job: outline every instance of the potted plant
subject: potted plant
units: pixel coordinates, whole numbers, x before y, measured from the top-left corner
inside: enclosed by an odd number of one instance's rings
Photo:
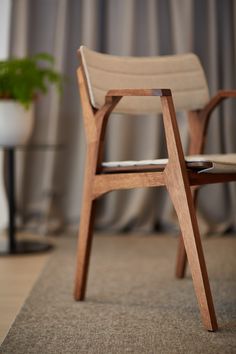
[[[33,108],[33,103],[38,94],[43,93],[43,94],[47,93],[50,84],[56,85],[57,88],[61,88],[62,79],[60,74],[53,69],[53,57],[50,55],[45,53],[41,53],[33,56],[22,58],[14,58],[0,61],[0,145],[12,146],[26,144],[32,132],[34,119]]]

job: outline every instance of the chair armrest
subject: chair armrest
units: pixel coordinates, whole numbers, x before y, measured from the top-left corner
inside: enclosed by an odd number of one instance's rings
[[[150,96],[164,97],[168,97],[172,96],[171,90],[169,89],[111,89],[106,93],[104,105],[97,111],[95,115],[96,117],[97,127],[100,132],[102,132],[98,134],[102,134],[104,136],[105,129],[109,116],[112,112],[121,99],[126,96],[141,97]]]
[[[97,134],[101,143],[102,141],[103,143],[107,124],[110,115],[114,109],[121,99],[125,96],[134,96],[138,97],[143,96],[143,97],[152,96],[158,96],[163,98],[172,96],[170,89],[112,89],[107,92],[105,99],[105,103],[95,114],[96,120],[95,118]],[[101,156],[99,160],[101,163]]]
[[[99,169],[101,164],[102,158],[102,147],[104,140],[104,136],[107,122],[110,114],[115,107],[121,99],[125,96],[160,96],[162,103],[162,108],[164,127],[166,139],[167,149],[169,155],[169,159],[168,166],[172,164],[175,165],[181,169],[185,169],[185,163],[182,145],[177,122],[175,110],[173,102],[171,90],[169,89],[120,89],[114,90],[114,89],[108,91],[105,97],[105,103],[101,109],[97,111],[96,116],[97,114],[97,130],[99,138],[100,143],[99,148],[99,156],[98,160],[97,169]]]
[[[171,90],[169,89],[114,89],[107,91],[106,97],[112,97],[135,96],[160,96],[158,97],[165,96],[171,96]]]
[[[236,99],[236,90],[220,90],[216,95],[212,97],[205,107],[203,108],[200,114],[204,119],[208,120],[210,115],[215,108],[224,100],[227,98],[230,98],[235,97]]]
[[[189,116],[190,128],[190,143],[189,154],[199,154],[203,153],[206,141],[209,122],[210,120],[211,114],[218,105],[224,100],[228,98],[236,97],[236,90],[220,90],[216,95],[212,97],[208,103],[206,104],[204,108],[196,112],[190,112],[194,114]]]

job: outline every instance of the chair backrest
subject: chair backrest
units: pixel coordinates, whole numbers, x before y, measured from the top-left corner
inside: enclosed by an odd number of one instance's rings
[[[94,108],[100,108],[104,103],[104,98],[107,91],[111,89],[156,88],[162,89],[166,88],[172,90],[175,107],[177,111],[201,109],[209,100],[209,92],[204,72],[198,57],[192,53],[180,55],[148,57],[124,57],[98,53],[89,49],[82,45],[79,50],[81,57],[82,65],[86,79],[91,103]],[[121,113],[140,114],[151,113],[160,113],[161,109],[160,100],[156,97],[124,97],[116,107],[115,111]]]

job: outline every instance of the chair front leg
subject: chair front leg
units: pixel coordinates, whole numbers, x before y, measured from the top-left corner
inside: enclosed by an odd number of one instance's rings
[[[173,167],[166,170],[166,185],[175,208],[177,214],[184,243],[193,280],[195,291],[199,306],[200,311],[204,325],[208,331],[214,331],[218,329],[212,297],[202,246],[196,217],[194,204],[190,187],[187,183],[185,183],[180,173]]]
[[[93,233],[93,229],[95,209],[95,201],[90,199],[89,196],[85,196],[83,203],[83,209],[81,213],[81,219],[78,238],[77,264],[76,277],[74,296],[75,300],[80,301],[84,300],[86,291],[87,280],[88,276],[88,272],[90,257]]]

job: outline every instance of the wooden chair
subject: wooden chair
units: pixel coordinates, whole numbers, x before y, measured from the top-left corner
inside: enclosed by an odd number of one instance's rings
[[[221,91],[209,101],[209,94],[204,72],[196,55],[191,54],[157,57],[121,57],[98,53],[82,46],[79,51],[81,65],[78,70],[78,77],[86,136],[87,147],[82,207],[78,243],[77,265],[75,291],[74,295],[76,300],[83,300],[85,296],[88,269],[92,239],[93,224],[96,199],[111,191],[123,189],[166,186],[177,214],[182,235],[180,243],[176,274],[183,278],[187,255],[202,319],[207,330],[212,331],[217,330],[217,323],[202,246],[196,217],[195,208],[196,193],[190,191],[198,186],[206,184],[230,181],[236,181],[236,154],[202,156],[210,114],[219,103],[226,98],[236,96],[236,91]],[[103,162],[103,155],[104,139],[107,122],[111,112],[135,114],[154,113],[162,113],[168,154],[168,159],[164,159],[130,162]],[[190,155],[201,155],[184,157],[176,117],[176,110],[188,110],[190,137]]]

